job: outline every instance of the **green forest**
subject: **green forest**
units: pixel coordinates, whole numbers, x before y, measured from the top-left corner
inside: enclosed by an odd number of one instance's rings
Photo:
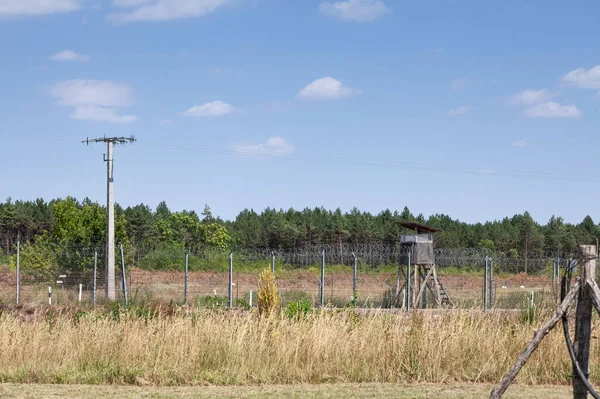
[[[406,207],[400,211],[387,209],[375,214],[354,209],[348,212],[321,208],[297,210],[280,210],[268,208],[259,213],[248,209],[241,211],[234,220],[223,220],[213,215],[209,206],[205,206],[202,213],[191,211],[171,211],[165,202],[161,202],[155,209],[143,204],[125,208],[117,205],[115,210],[116,240],[130,247],[153,249],[166,248],[200,251],[208,249],[258,249],[289,250],[318,245],[367,244],[396,245],[403,230],[398,221],[416,221],[441,229],[436,235],[435,246],[442,248],[482,248],[519,255],[537,252],[574,251],[578,244],[593,244],[600,235],[600,228],[588,215],[578,224],[565,223],[561,217],[553,216],[544,226],[538,223],[526,212],[499,220],[472,224],[461,222],[441,213],[426,217],[421,214],[415,215]],[[80,201],[69,197],[64,199],[25,201],[14,201],[10,198],[0,204],[0,250],[13,251],[18,238],[25,245],[33,246],[51,243],[67,247],[101,247],[105,239],[106,218],[104,206],[88,199]]]

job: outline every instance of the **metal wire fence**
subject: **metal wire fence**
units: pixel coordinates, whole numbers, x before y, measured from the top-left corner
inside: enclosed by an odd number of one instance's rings
[[[390,300],[399,282],[398,266],[408,264],[409,247],[370,245],[349,245],[316,246],[293,250],[237,249],[232,250],[232,272],[230,277],[230,252],[221,250],[189,251],[178,249],[124,247],[123,259],[117,249],[116,265],[118,300],[124,300],[123,275],[121,271],[121,262],[125,263],[125,279],[130,303],[190,304],[196,306],[229,306],[230,299],[234,306],[255,306],[259,272],[265,268],[275,268],[277,285],[284,303],[306,299],[316,306],[320,303],[321,289],[326,303],[332,306],[389,307],[395,304]],[[17,296],[17,265],[19,269],[19,304],[49,304],[48,289],[52,291],[52,305],[85,305],[103,302],[106,277],[106,260],[104,247],[66,246],[51,243],[42,248],[25,245],[4,247],[0,243],[0,299],[5,305],[15,303]],[[441,249],[434,250],[439,273],[444,284],[456,307],[481,307],[484,268],[486,256],[493,260],[494,286],[494,307],[513,309],[528,306],[532,290],[538,303],[553,301],[556,284],[556,267],[571,259],[570,253],[530,253],[527,257],[478,249]],[[321,269],[324,258],[324,284],[321,286]],[[354,264],[357,270],[354,278]]]

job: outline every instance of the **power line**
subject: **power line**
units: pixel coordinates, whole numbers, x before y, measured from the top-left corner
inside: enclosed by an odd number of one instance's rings
[[[401,169],[474,175],[483,175],[546,180],[556,180],[590,182],[600,182],[600,177],[576,175],[562,175],[533,171],[497,169],[489,170],[478,168],[437,164],[423,164],[391,160],[355,158],[335,156],[327,156],[303,153],[288,153],[258,148],[232,148],[185,143],[178,143],[158,141],[150,141],[142,140],[140,144],[151,147],[157,147],[179,151],[186,151],[230,155],[245,155],[259,158],[317,162],[321,163],[354,166],[368,166]]]
[[[181,143],[162,141],[143,140],[138,143],[148,147],[156,147],[178,151],[200,152],[225,155],[238,155],[269,159],[318,162],[324,164],[332,164],[354,166],[364,166],[423,171],[442,173],[449,173],[484,176],[521,178],[537,180],[592,182],[600,182],[600,176],[570,175],[564,175],[533,171],[500,169],[489,169],[439,164],[428,164],[407,162],[385,159],[368,159],[304,153],[289,153],[280,151],[249,147],[239,148],[232,148],[189,143]],[[0,141],[70,141],[74,139],[64,137],[52,138],[12,138],[0,137]],[[133,139],[133,137],[128,138],[120,137],[120,144]],[[98,139],[82,141],[85,145],[97,141]]]

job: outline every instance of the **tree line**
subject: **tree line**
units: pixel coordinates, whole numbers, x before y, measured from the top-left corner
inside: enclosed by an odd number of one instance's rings
[[[554,216],[544,225],[537,223],[528,212],[499,220],[476,223],[466,223],[438,213],[425,218],[422,214],[414,215],[405,206],[402,211],[384,210],[375,215],[355,208],[348,212],[320,208],[297,210],[280,210],[268,208],[259,213],[248,209],[241,211],[234,220],[224,220],[214,216],[208,206],[199,214],[192,210],[174,211],[163,201],[154,209],[142,204],[125,208],[115,204],[116,241],[140,248],[176,248],[197,251],[216,248],[225,249],[237,248],[289,250],[318,245],[369,244],[396,245],[404,231],[398,222],[415,221],[440,229],[435,238],[435,246],[447,248],[485,248],[520,255],[535,252],[575,251],[578,244],[595,243],[600,234],[600,228],[589,215],[577,224],[566,223],[561,217]],[[46,243],[83,247],[102,246],[105,241],[106,218],[105,207],[86,198],[82,201],[68,197],[64,199],[25,201],[14,201],[10,198],[0,204],[0,248],[9,249],[14,247],[18,238],[24,243],[31,245]]]

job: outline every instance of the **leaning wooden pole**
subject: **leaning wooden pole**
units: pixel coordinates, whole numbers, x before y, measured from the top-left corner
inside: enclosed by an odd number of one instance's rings
[[[434,269],[430,269],[424,279],[417,296],[418,301],[421,297],[422,298],[424,292],[427,287],[427,282],[430,277],[431,277],[433,270]]]
[[[588,277],[587,281],[586,279],[586,284],[587,284],[591,292],[590,292],[592,304],[598,313],[599,317],[600,315],[600,288],[597,284],[596,281]]]
[[[590,344],[592,321],[592,299],[593,295],[591,286],[585,283],[580,286],[578,294],[578,301],[576,315],[575,339],[573,343],[573,347],[577,360],[586,379],[589,377],[589,366]],[[595,279],[597,253],[595,245],[580,245],[579,250],[580,281],[584,282]],[[577,372],[576,366],[573,364],[573,399],[587,399],[588,395],[588,391],[584,383]]]
[[[561,304],[558,307],[553,317],[544,325],[538,330],[534,337],[529,343],[526,348],[520,356],[515,364],[504,377],[499,386],[491,392],[491,399],[500,399],[510,385],[526,362],[530,356],[537,348],[542,340],[549,332],[560,320],[579,291],[580,284],[577,281],[572,287]]]

